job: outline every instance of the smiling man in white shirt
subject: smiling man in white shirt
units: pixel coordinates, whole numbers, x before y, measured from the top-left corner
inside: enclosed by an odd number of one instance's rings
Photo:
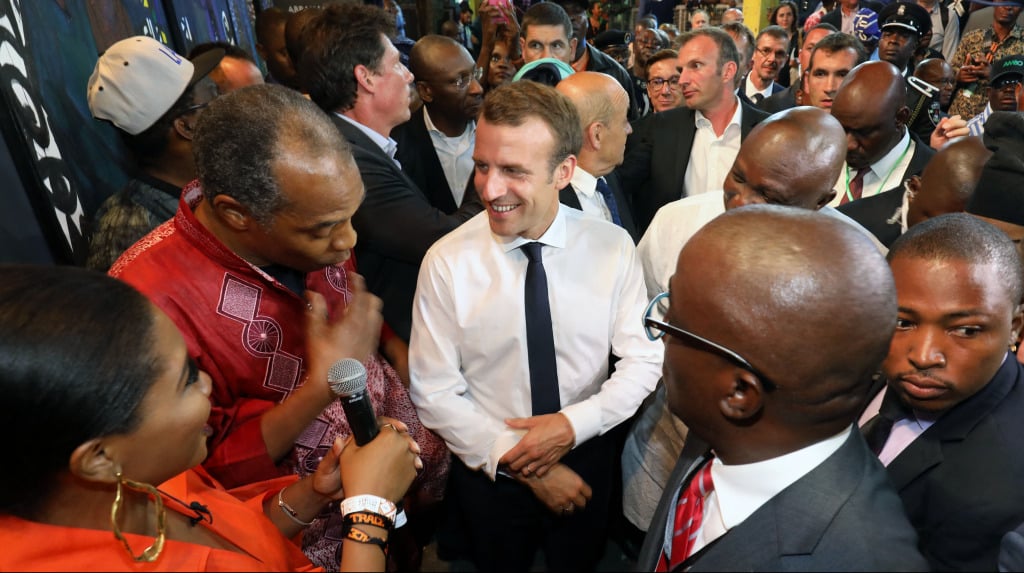
[[[661,372],[661,347],[646,338],[639,320],[647,301],[642,276],[631,239],[621,227],[559,204],[558,191],[571,180],[582,138],[579,116],[569,100],[549,87],[531,82],[517,82],[498,88],[486,97],[477,128],[475,185],[488,209],[431,247],[421,269],[416,296],[410,358],[413,375],[411,394],[425,424],[439,434],[461,461],[454,464],[449,499],[464,522],[473,560],[480,570],[528,570],[538,547],[544,546],[549,570],[593,570],[604,548],[616,451],[608,432],[630,417],[653,389]],[[609,377],[609,355],[620,358]]]

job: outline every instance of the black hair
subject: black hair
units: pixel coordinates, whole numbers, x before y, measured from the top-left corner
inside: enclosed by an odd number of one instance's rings
[[[175,120],[185,114],[194,103],[194,89],[197,82],[188,86],[182,94],[164,114],[152,125],[145,130],[135,135],[130,134],[122,130],[118,130],[121,135],[123,141],[128,148],[138,166],[145,167],[158,163],[158,158],[166,151],[170,141],[169,134]]]
[[[832,32],[819,40],[812,51],[809,61],[809,68],[813,68],[814,56],[819,50],[831,54],[852,48],[856,55],[856,62],[854,67],[867,61],[868,53],[863,43],[857,38],[852,35],[839,32]]]
[[[521,36],[526,39],[528,29],[530,25],[543,26],[562,26],[566,33],[566,38],[573,39],[573,29],[571,20],[563,7],[558,4],[550,2],[543,2],[531,5],[524,15],[521,24]]]
[[[224,51],[224,56],[247,61],[256,65],[256,62],[251,54],[243,48],[225,41],[217,41],[215,42],[206,42],[195,45],[189,52],[187,58],[192,60],[201,55],[216,49],[220,49]]]
[[[130,286],[100,273],[79,268],[12,265],[0,265],[0,382],[4,398],[0,402],[0,425],[9,439],[4,451],[6,468],[0,479],[0,512],[30,518],[48,498],[62,473],[68,471],[69,458],[77,447],[94,438],[131,432],[139,424],[138,409],[161,368],[154,355],[154,309],[144,296]]]

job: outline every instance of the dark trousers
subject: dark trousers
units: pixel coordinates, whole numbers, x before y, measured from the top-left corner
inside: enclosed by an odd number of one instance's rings
[[[614,443],[606,436],[599,436],[570,451],[561,461],[574,470],[592,489],[593,495],[585,509],[566,516],[556,515],[534,496],[529,488],[511,479],[499,475],[493,483],[483,472],[471,470],[460,462],[453,463],[449,485],[449,502],[453,502],[474,564],[481,571],[525,571],[530,569],[538,547],[544,550],[548,570],[593,571],[602,556],[606,542],[614,472],[618,468]]]

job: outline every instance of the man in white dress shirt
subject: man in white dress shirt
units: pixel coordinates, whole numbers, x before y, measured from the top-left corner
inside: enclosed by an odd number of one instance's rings
[[[867,231],[835,210],[825,206],[834,194],[830,183],[839,174],[845,153],[845,138],[840,124],[825,111],[811,107],[797,107],[778,113],[754,128],[743,145],[724,183],[725,193],[710,193],[685,198],[668,204],[660,209],[641,241],[638,250],[650,299],[667,290],[676,266],[679,251],[699,229],[727,210],[757,203],[785,205],[821,212],[845,220],[867,235]],[[622,455],[624,500],[624,512],[628,520],[641,531],[645,531],[666,482],[686,439],[687,429],[667,408],[664,387],[659,387],[652,401],[646,406],[629,433]]]
[[[558,83],[556,89],[573,103],[580,116],[583,139],[570,185],[560,191],[560,202],[623,227],[635,240],[639,240],[629,203],[612,171],[622,163],[626,139],[632,131],[628,118],[629,100],[628,94],[616,80],[607,74],[595,72],[577,72]]]
[[[906,104],[906,83],[898,69],[888,62],[870,61],[856,66],[846,77],[836,93],[831,110],[832,115],[843,125],[848,137],[848,148],[845,168],[835,184],[836,196],[829,205],[834,207],[862,198],[870,197],[891,189],[900,188],[906,178],[920,173],[935,151],[917,140],[906,126],[911,113]]]
[[[411,346],[412,396],[425,425],[437,432],[460,459],[453,471],[450,490],[479,570],[528,570],[538,547],[544,547],[549,571],[594,569],[603,550],[616,452],[607,433],[631,416],[654,388],[660,373],[662,348],[645,336],[640,320],[647,301],[641,272],[629,234],[615,225],[560,205],[557,192],[571,180],[582,138],[579,117],[572,103],[553,89],[533,82],[516,82],[497,88],[485,98],[477,128],[475,185],[487,210],[434,244],[424,260],[418,281]],[[620,358],[609,378],[609,354]],[[538,275],[544,279],[546,293],[538,294]]]

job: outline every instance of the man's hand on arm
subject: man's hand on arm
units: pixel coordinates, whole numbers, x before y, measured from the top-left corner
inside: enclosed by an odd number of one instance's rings
[[[592,491],[589,485],[575,472],[566,465],[558,463],[553,465],[545,476],[523,476],[519,474],[514,475],[516,480],[528,486],[537,498],[547,506],[549,510],[558,515],[567,515],[584,508],[592,496]]]
[[[534,475],[542,477],[575,445],[576,437],[574,430],[566,415],[559,413],[523,418],[513,418],[505,420],[506,425],[513,429],[528,430],[519,443],[501,457],[499,464],[506,465],[512,473],[521,473],[524,477]]]

